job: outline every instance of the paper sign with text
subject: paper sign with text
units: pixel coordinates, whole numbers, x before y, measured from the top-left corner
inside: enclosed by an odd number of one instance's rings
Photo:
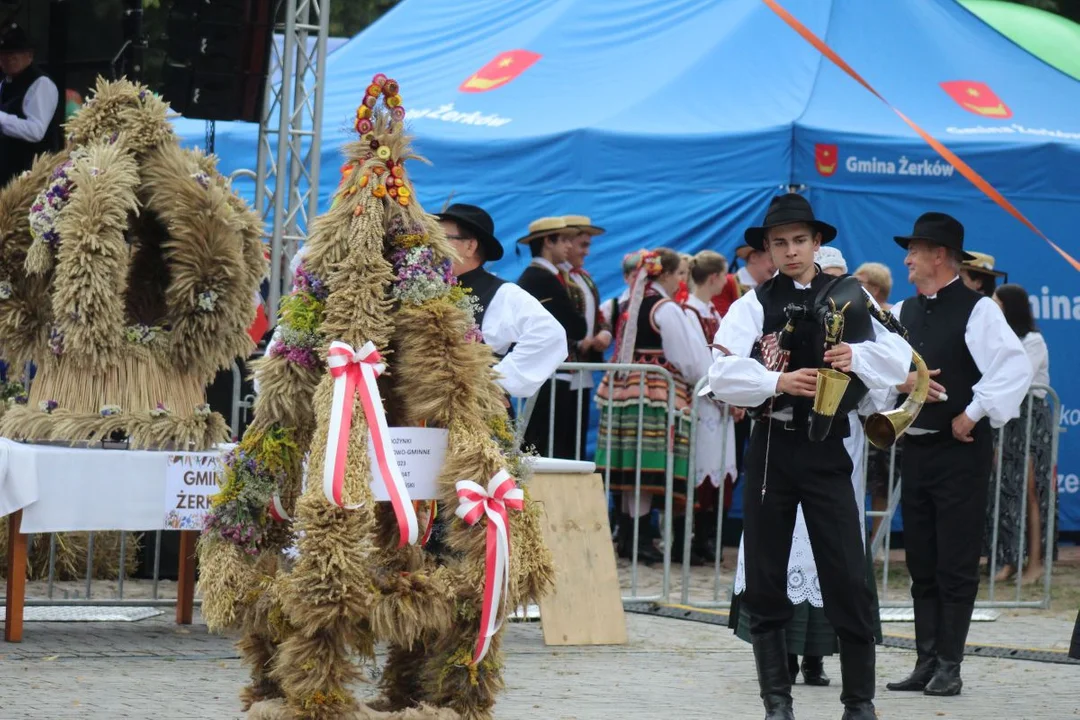
[[[217,453],[172,453],[168,455],[166,471],[164,528],[178,530],[202,530],[205,517],[211,507],[210,498],[218,492],[218,479],[222,470],[221,455]]]
[[[395,459],[412,501],[438,499],[438,485],[437,480],[442,470],[448,441],[448,431],[443,429],[408,427],[390,427],[389,431]],[[374,480],[371,487],[375,501],[390,501],[385,485]],[[369,458],[373,458],[373,450],[369,437]]]

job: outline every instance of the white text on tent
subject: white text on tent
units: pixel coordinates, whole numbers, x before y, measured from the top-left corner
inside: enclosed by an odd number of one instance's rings
[[[858,174],[870,174],[951,177],[956,169],[948,163],[937,160],[911,160],[904,156],[900,156],[897,161],[879,159],[875,156],[868,159],[861,159],[855,156],[848,156],[845,161],[845,168],[849,173]]]
[[[513,121],[512,119],[500,117],[497,113],[489,115],[485,115],[478,112],[465,113],[454,111],[454,103],[447,103],[434,110],[428,108],[410,111],[408,116],[412,119],[426,118],[462,124],[479,125],[485,125],[495,127],[500,127]]]

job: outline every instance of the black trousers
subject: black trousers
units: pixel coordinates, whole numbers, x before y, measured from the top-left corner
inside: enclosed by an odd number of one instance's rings
[[[794,613],[787,595],[787,570],[798,505],[801,501],[821,585],[825,614],[838,635],[844,641],[857,644],[873,644],[874,630],[871,612],[872,596],[866,582],[866,560],[859,520],[859,509],[852,487],[853,465],[839,434],[820,442],[810,442],[805,429],[787,430],[775,422],[768,440],[769,420],[755,422],[745,460],[744,525],[746,591],[743,598],[751,617],[752,635],[783,627]],[[766,494],[762,496],[767,441],[769,445]]]
[[[972,443],[961,443],[947,430],[929,435],[906,435],[901,473],[904,538],[907,566],[912,579],[911,596],[916,599],[938,599],[943,603],[974,603],[979,583],[979,566],[993,458],[993,434],[988,421],[982,420],[974,429]]]
[[[532,446],[540,456],[575,460],[576,438],[578,415],[576,401],[576,392],[570,390],[570,381],[554,380],[554,433],[551,433],[552,381],[545,382],[537,394],[537,399],[524,434],[524,447]],[[549,443],[549,438],[553,438],[553,445]]]

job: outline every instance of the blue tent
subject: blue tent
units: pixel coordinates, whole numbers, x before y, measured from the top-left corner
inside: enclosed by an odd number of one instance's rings
[[[745,227],[761,217],[771,195],[790,184],[803,187],[818,213],[841,229],[837,243],[852,269],[864,260],[884,261],[894,269],[896,300],[912,293],[892,236],[909,230],[919,213],[934,208],[954,214],[968,226],[968,247],[992,254],[1013,279],[1029,288],[1051,351],[1054,385],[1062,396],[1066,424],[1080,424],[1080,381],[1069,376],[1067,358],[1079,351],[1080,291],[1075,273],[1049,247],[970,185],[885,106],[802,40],[760,0],[538,0],[531,2],[407,0],[328,58],[320,197],[325,207],[338,182],[339,147],[352,137],[352,114],[371,76],[381,71],[399,80],[418,149],[433,165],[412,164],[420,201],[436,212],[449,196],[488,207],[507,248],[538,215],[586,213],[610,231],[595,244],[591,269],[607,296],[619,290],[618,258],[634,248],[664,244],[689,253],[708,246],[731,255]],[[1080,84],[1034,58],[951,0],[782,0],[782,4],[853,66],[893,104],[959,154],[1062,246],[1078,254],[1073,228],[1080,188]],[[1080,530],[1080,448],[1063,441],[1059,474],[1063,529]],[[254,165],[255,127],[231,125],[217,129],[223,170]],[[514,278],[526,260],[510,252],[494,269]],[[201,142],[201,123],[190,135]]]

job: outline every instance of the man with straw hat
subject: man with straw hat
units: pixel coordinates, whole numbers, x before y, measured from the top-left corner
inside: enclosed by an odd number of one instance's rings
[[[497,382],[510,397],[528,398],[536,393],[567,355],[566,335],[563,329],[551,314],[531,295],[512,283],[495,276],[483,267],[486,262],[495,262],[503,257],[503,247],[494,234],[494,224],[490,215],[480,207],[457,202],[436,215],[458,257],[452,267],[460,285],[469,289],[480,305],[474,317],[485,342],[499,359],[494,368],[498,376]]]
[[[586,338],[588,328],[584,317],[575,304],[570,288],[578,289],[559,266],[567,261],[571,250],[571,237],[567,232],[567,224],[562,217],[542,217],[530,223],[527,234],[517,241],[518,245],[528,246],[533,259],[518,279],[518,285],[539,301],[563,328],[568,347],[573,346]],[[525,444],[533,446],[542,456],[574,459],[577,442],[575,433],[577,414],[568,374],[557,374],[553,382],[545,382],[539,392],[524,435]],[[554,409],[555,421],[552,429],[551,414]]]
[[[785,628],[794,611],[787,592],[787,569],[798,507],[801,503],[818,570],[826,615],[839,637],[844,720],[874,720],[875,653],[870,591],[866,584],[860,514],[851,486],[853,464],[843,442],[850,431],[848,416],[837,413],[825,438],[816,442],[808,438],[809,417],[821,366],[851,373],[870,389],[886,389],[905,379],[911,359],[910,345],[871,318],[866,342],[840,342],[825,352],[822,322],[787,315],[789,306],[807,305],[838,280],[821,272],[814,261],[814,252],[837,236],[836,228],[816,218],[807,199],[793,193],[773,198],[762,226],[745,231],[746,245],[769,254],[779,273],[736,301],[722,322],[714,344],[718,354],[709,372],[709,389],[719,399],[737,406],[766,408],[752,431],[745,467],[744,511],[745,585],[742,600],[750,614],[750,632],[767,720],[794,720]],[[847,310],[848,325],[859,311],[868,312],[865,305]]]
[[[906,434],[901,474],[906,563],[912,579],[911,592],[914,606],[917,662],[911,675],[887,686],[890,690],[915,691],[938,696],[957,695],[961,690],[960,666],[979,584],[979,567],[986,508],[993,462],[993,430],[1017,417],[1034,373],[1023,346],[995,301],[966,286],[958,276],[964,262],[977,258],[963,249],[964,227],[958,220],[944,213],[928,212],[917,218],[911,234],[894,238],[906,252],[905,265],[919,294],[893,306],[891,311],[908,331],[910,342],[924,359],[932,377],[927,402]],[[897,387],[900,393],[911,393],[914,377]]]
[[[964,284],[969,288],[987,297],[993,297],[999,277],[1004,282],[1008,282],[1008,274],[995,269],[995,258],[989,254],[973,251],[966,251],[970,258],[963,261],[960,268],[960,277]]]
[[[601,312],[601,301],[598,287],[584,267],[584,263],[590,252],[593,238],[604,233],[605,229],[592,224],[591,217],[580,215],[569,215],[562,217],[567,225],[567,234],[571,239],[571,247],[567,261],[561,267],[569,276],[580,292],[574,294],[579,310],[586,322],[586,337],[571,349],[570,360],[576,362],[603,363],[604,353],[612,342],[611,328],[605,321]],[[586,440],[590,419],[591,402],[589,390],[594,387],[593,374],[587,370],[574,373],[570,386],[576,403],[579,390],[583,395],[579,425],[580,437],[580,458],[584,460]]]
[[[736,249],[735,254],[738,260],[742,260],[743,266],[736,271],[735,276],[738,283],[741,295],[763,283],[775,274],[776,269],[769,253],[744,244]]]

